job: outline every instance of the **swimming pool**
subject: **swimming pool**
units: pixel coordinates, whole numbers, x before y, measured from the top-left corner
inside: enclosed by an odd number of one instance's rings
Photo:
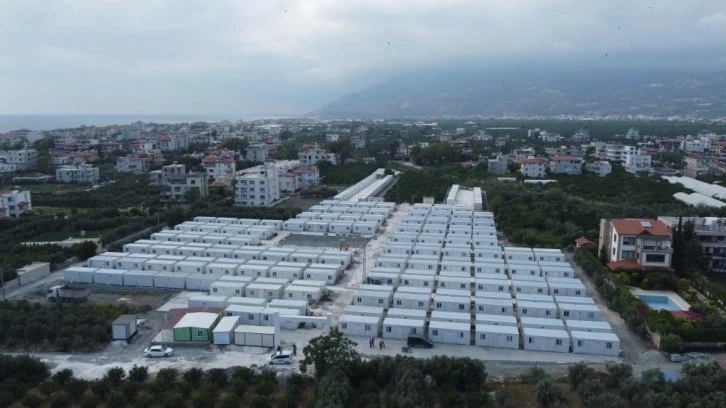
[[[655,310],[678,311],[684,310],[676,303],[672,300],[670,296],[664,295],[650,295],[640,294],[639,297],[643,302],[647,304],[650,309]]]

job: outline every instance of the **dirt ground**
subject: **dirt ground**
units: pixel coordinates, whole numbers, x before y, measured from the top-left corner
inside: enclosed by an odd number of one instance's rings
[[[276,207],[285,208],[300,208],[304,211],[308,210],[311,207],[320,203],[323,200],[319,198],[310,198],[292,197],[276,205]]]

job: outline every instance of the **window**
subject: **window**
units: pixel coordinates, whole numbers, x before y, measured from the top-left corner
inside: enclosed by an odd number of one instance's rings
[[[516,292],[521,292],[521,288],[519,287],[517,287],[516,290]]]
[[[659,263],[664,263],[665,261],[665,255],[663,254],[646,254],[645,260],[646,262]]]
[[[556,339],[555,344],[559,346],[560,345],[562,345],[562,339]]]
[[[634,237],[623,237],[622,241],[623,243],[623,245],[636,245],[636,238]]]
[[[499,286],[498,289],[500,292],[504,290],[504,287],[503,286]]]
[[[365,325],[364,328],[365,331],[370,331],[371,329],[371,325]]]
[[[442,307],[442,303],[438,302],[436,304],[436,308],[440,308],[439,309]]]
[[[481,335],[480,333],[480,338],[481,340],[485,340],[486,338],[486,334],[482,333]]]
[[[588,314],[588,318],[590,319],[594,319],[594,314],[593,312],[589,312]]]
[[[527,314],[527,310],[528,311],[525,307],[523,310],[522,308],[522,314]]]
[[[506,307],[502,307],[501,309],[501,313],[507,313],[507,309]]]
[[[292,298],[293,297],[293,293],[289,292],[288,295],[289,298]]]
[[[545,314],[547,315],[545,316],[549,316],[551,315],[551,311],[550,310],[546,310]]]
[[[347,329],[347,323],[341,323],[341,328],[343,329]]]
[[[460,304],[459,306],[459,310],[464,310],[465,306],[466,305]]]
[[[537,291],[537,292],[541,294],[542,292],[543,294],[543,289],[542,288],[538,288]]]
[[[213,288],[213,292],[216,293],[218,292],[218,288]]]
[[[606,349],[612,349],[612,344],[611,342],[607,342],[606,345]]]
[[[386,327],[386,332],[390,333],[392,332],[392,328],[389,326]]]
[[[563,312],[563,316],[568,317],[570,316],[570,311],[568,310],[566,310]]]
[[[421,308],[425,307],[424,306],[424,302],[420,301],[418,303],[418,307]]]
[[[554,289],[553,292],[555,295],[559,293],[559,289]]]
[[[635,257],[635,251],[622,251],[621,254],[621,259],[627,260],[628,259],[634,259]]]
[[[531,344],[533,343],[533,338],[531,337],[528,338],[528,343]]]
[[[460,338],[463,338],[464,337],[464,333],[462,332],[460,332],[459,335]]]
[[[581,296],[581,290],[577,290],[576,289],[575,294],[579,296],[580,294]]]
[[[508,342],[512,342],[513,340],[513,336],[509,335],[507,336],[506,337],[506,341]]]
[[[582,340],[578,340],[577,342],[577,346],[580,347],[582,347],[583,343]]]
[[[378,303],[381,304],[383,304],[383,299],[378,299]]]
[[[438,336],[438,331],[439,330],[435,329],[433,330],[432,331],[432,335],[434,336]]]
[[[204,330],[197,330],[197,337],[204,337]]]

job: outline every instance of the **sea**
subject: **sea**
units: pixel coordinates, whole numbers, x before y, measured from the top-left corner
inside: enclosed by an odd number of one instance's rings
[[[234,122],[240,120],[250,121],[255,120],[293,118],[297,115],[261,114],[224,114],[216,115],[194,114],[164,115],[65,115],[39,114],[0,114],[0,133],[8,132],[13,130],[26,129],[38,131],[85,126],[98,126],[125,125],[138,121],[160,123],[190,123],[199,121],[216,122],[227,120]]]

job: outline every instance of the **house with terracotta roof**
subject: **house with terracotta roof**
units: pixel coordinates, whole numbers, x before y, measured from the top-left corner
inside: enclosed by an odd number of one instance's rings
[[[533,178],[540,178],[545,177],[547,168],[547,160],[541,158],[529,157],[521,161],[521,168],[520,170],[523,176]]]
[[[618,219],[608,220],[602,219],[600,227],[600,243],[599,256],[606,258],[611,269],[635,269],[670,268],[672,253],[672,236],[666,224],[658,220],[648,219]]]
[[[551,173],[556,174],[579,175],[582,173],[582,159],[577,157],[571,156],[553,156],[549,162],[549,168]]]

